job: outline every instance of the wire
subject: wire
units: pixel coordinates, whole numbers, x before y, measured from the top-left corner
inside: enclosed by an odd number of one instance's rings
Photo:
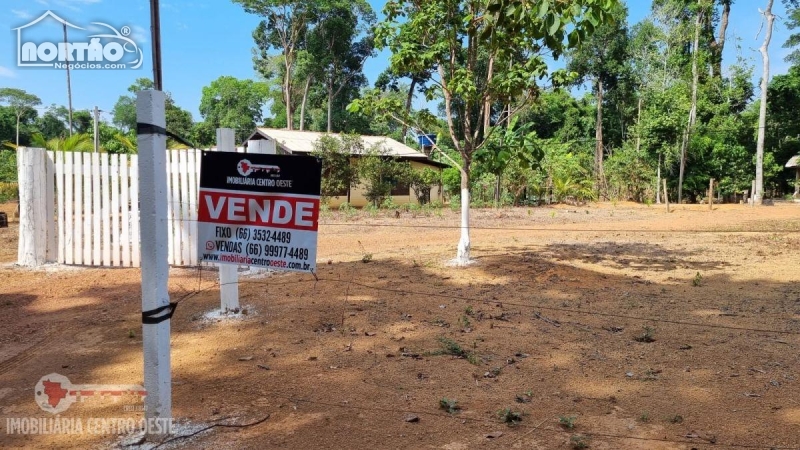
[[[271,414],[267,414],[264,418],[245,424],[227,424],[217,423],[200,429],[194,432],[188,434],[176,436],[161,442],[149,449],[151,450],[156,449],[171,442],[191,437],[216,427],[225,428],[245,428],[258,425],[264,422],[270,418]]]

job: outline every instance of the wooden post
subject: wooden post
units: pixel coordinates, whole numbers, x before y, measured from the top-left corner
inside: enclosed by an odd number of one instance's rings
[[[17,151],[17,157],[20,217],[18,245],[18,258],[17,263],[22,266],[33,267],[43,265],[47,260],[47,232],[48,224],[46,219],[48,210],[46,203],[46,152],[42,149],[20,147]],[[53,213],[52,204],[48,212]]]
[[[755,206],[756,194],[756,182],[754,179],[751,184],[750,199],[750,206],[753,207]]]
[[[708,196],[709,210],[713,212],[713,204],[714,184],[714,180],[715,179],[711,178],[709,184]]]
[[[140,207],[142,300],[142,313],[162,308],[169,308],[168,279],[169,272],[168,255],[166,160],[166,135],[153,131],[137,135],[138,149]],[[171,398],[170,319],[155,323],[143,323],[144,384],[147,394],[145,398],[145,417],[148,421],[153,420],[163,421],[172,419]],[[165,128],[165,95],[162,91],[146,90],[137,93],[137,123]],[[164,427],[163,434],[169,434],[169,427]]]
[[[661,181],[663,181],[664,201],[666,205],[666,210],[668,214],[670,212],[670,208],[668,192],[667,187],[667,182],[666,178]]]
[[[221,302],[221,312],[239,311],[238,266],[226,264],[219,264],[219,275]],[[219,128],[216,130],[217,138],[217,151],[236,152],[235,131],[229,128]]]

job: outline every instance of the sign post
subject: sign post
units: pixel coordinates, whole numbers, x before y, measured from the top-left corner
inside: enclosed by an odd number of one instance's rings
[[[203,152],[201,162],[198,220],[198,240],[200,260],[211,263],[237,265],[241,264],[278,270],[314,273],[316,269],[317,236],[320,196],[321,164],[318,159],[308,156]]]
[[[221,312],[225,313],[229,311],[234,311],[238,312],[240,308],[239,302],[238,281],[238,266],[234,265],[230,265],[218,264],[219,272],[221,306]],[[217,151],[222,152],[236,152],[235,135],[235,130],[228,128],[219,128],[216,130],[217,136]]]
[[[169,302],[168,285],[169,268],[168,263],[167,194],[166,169],[165,97],[162,91],[146,90],[137,93],[137,120],[140,208],[141,257],[144,376],[146,419],[160,421],[171,420],[171,372],[170,349],[170,318],[175,305]],[[157,428],[168,434],[169,427]]]

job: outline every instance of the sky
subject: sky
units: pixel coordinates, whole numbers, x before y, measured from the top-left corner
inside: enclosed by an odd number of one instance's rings
[[[62,25],[49,17],[30,27],[23,27],[49,11],[80,29],[69,27],[70,42],[89,42],[89,35],[110,31],[92,23],[99,22],[109,25],[132,41],[142,52],[142,65],[137,69],[109,70],[84,69],[70,71],[74,110],[87,110],[99,106],[103,120],[110,120],[113,106],[121,95],[128,95],[127,88],[139,77],[152,77],[149,0],[3,0],[0,11],[0,45],[0,86],[23,89],[40,97],[43,109],[52,104],[67,105],[66,70],[47,67],[18,67],[18,32],[23,42],[63,42]],[[162,56],[164,90],[169,91],[178,105],[191,112],[194,120],[200,121],[199,106],[203,88],[222,75],[258,79],[252,64],[252,32],[259,22],[259,17],[246,13],[241,6],[228,0],[161,0]],[[763,31],[756,39],[761,22],[758,8],[765,6],[767,0],[743,0],[735,3],[732,9],[724,60],[729,63],[736,61],[737,52],[754,67],[757,80],[761,72],[761,60],[758,51],[764,36]],[[781,19],[787,16],[782,2],[775,2],[774,13],[778,16],[770,49],[772,75],[787,73],[789,65],[782,60],[789,50],[781,48],[790,33]],[[389,51],[383,51],[367,61],[364,70],[371,85],[388,64]],[[628,0],[630,26],[649,15],[650,0]],[[369,0],[381,19],[384,0]],[[124,55],[123,63],[136,57],[135,47],[127,44],[127,48],[135,51]]]

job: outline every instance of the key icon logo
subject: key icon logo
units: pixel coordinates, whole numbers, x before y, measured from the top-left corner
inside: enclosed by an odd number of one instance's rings
[[[55,414],[63,413],[74,403],[78,401],[83,402],[87,397],[97,396],[111,398],[117,401],[124,396],[134,396],[142,401],[147,394],[145,389],[140,385],[98,385],[88,384],[84,385],[72,384],[68,378],[56,373],[51,373],[40,378],[34,389],[36,403],[43,410]]]

